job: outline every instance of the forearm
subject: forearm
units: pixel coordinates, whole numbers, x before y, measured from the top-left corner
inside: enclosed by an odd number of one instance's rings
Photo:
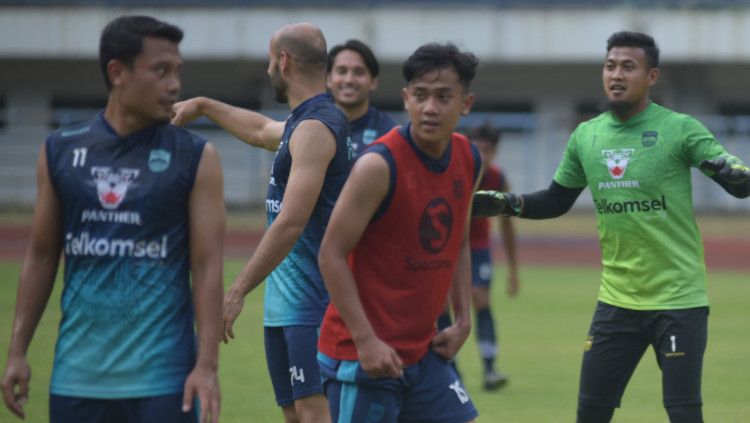
[[[355,345],[360,345],[376,335],[367,317],[361,302],[355,280],[346,259],[346,255],[333,255],[321,248],[321,253],[319,257],[319,264],[322,275],[331,300],[338,311],[351,334]]]
[[[466,242],[460,250],[449,293],[451,305],[455,322],[454,324],[459,326],[468,332],[471,328],[471,312],[470,308],[471,288],[471,259],[470,250]]]
[[[222,268],[222,255],[218,253],[206,258],[200,262],[193,264],[192,274],[193,286],[193,300],[195,308],[195,316],[198,335],[198,354],[196,366],[216,370],[218,366],[218,347],[221,335],[223,291]]]
[[[521,195],[522,208],[519,217],[531,219],[545,219],[558,217],[568,212],[584,188],[570,188],[564,187],[553,181],[548,189],[542,190],[529,194],[525,194]]]
[[[25,356],[34,333],[45,309],[53,288],[60,255],[53,253],[43,255],[27,254],[22,271],[17,295],[14,324],[9,349],[9,355]]]
[[[302,233],[306,224],[302,222],[289,222],[280,214],[265,232],[255,252],[238,276],[232,289],[238,289],[242,295],[246,295],[254,289],[279,265],[292,249]]]
[[[202,115],[203,115],[237,138],[250,145],[275,151],[280,140],[276,140],[275,144],[264,137],[263,130],[271,119],[261,114],[245,109],[233,106],[205,97],[199,97],[198,107]]]
[[[750,179],[747,180],[741,183],[732,183],[728,181],[717,175],[713,175],[712,179],[718,184],[728,193],[734,197],[743,199],[750,197]]]
[[[514,226],[512,221],[510,218],[502,216],[500,221],[501,235],[509,271],[512,274],[517,273],[517,258],[516,239]]]

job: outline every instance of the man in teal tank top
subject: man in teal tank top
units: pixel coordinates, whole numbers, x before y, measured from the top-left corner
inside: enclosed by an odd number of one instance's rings
[[[37,163],[37,194],[29,245],[20,276],[12,335],[2,385],[3,398],[8,409],[23,420],[30,391],[39,397],[40,388],[29,389],[34,383],[26,353],[54,286],[60,257],[64,256],[64,276],[60,303],[61,315],[49,390],[49,419],[50,423],[217,423],[219,414],[218,348],[222,315],[224,203],[221,167],[216,149],[201,136],[169,124],[171,109],[180,93],[182,61],[179,45],[184,33],[180,28],[147,16],[122,16],[111,21],[102,31],[99,47],[100,68],[109,93],[106,108],[88,120],[53,132],[42,146]],[[31,399],[29,420],[39,421],[37,400]]]
[[[475,197],[474,205],[479,214],[499,213],[534,219],[557,217],[568,211],[580,193],[587,187],[591,190],[597,216],[603,268],[599,299],[586,343],[581,372],[577,422],[585,423],[610,421],[631,375],[648,346],[653,346],[663,378],[663,401],[671,422],[702,422],[701,371],[707,336],[708,299],[702,241],[694,218],[690,167],[698,168],[736,198],[746,198],[750,193],[750,169],[724,149],[709,131],[693,117],[671,111],[649,100],[649,89],[659,80],[658,49],[651,36],[632,32],[618,32],[609,37],[602,81],[610,110],[576,127],[570,138],[562,160],[548,189],[526,195],[486,192]]]

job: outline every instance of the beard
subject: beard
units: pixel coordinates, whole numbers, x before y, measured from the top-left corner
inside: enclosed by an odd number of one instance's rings
[[[624,118],[630,116],[636,105],[634,103],[625,101],[614,101],[606,100],[605,105],[606,109],[622,120]]]
[[[273,73],[270,76],[271,84],[274,91],[275,99],[278,103],[284,104],[288,102],[288,97],[287,92],[288,86],[285,81],[283,81],[279,75],[278,68],[275,68]]]

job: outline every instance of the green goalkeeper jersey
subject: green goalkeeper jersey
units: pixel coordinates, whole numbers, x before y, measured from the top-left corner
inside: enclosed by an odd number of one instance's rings
[[[570,137],[563,159],[553,179],[560,185],[571,188],[590,187],[596,211],[603,269],[599,298],[603,302],[628,309],[647,310],[689,308],[708,305],[702,241],[694,218],[692,200],[691,167],[697,167],[702,161],[728,155],[712,134],[696,119],[651,103],[646,109],[623,123],[607,112],[579,125]]]

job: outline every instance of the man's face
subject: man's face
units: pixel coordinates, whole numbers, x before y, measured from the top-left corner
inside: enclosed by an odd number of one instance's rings
[[[454,68],[451,66],[431,71],[419,77],[414,78],[402,92],[404,106],[408,113],[412,127],[412,134],[420,141],[431,143],[439,143],[447,140],[455,129],[461,116],[468,113],[473,103],[474,98],[472,94],[467,93]]]
[[[658,68],[650,68],[644,49],[637,47],[613,47],[607,54],[602,74],[605,94],[612,108],[628,110],[642,104],[648,100],[649,88],[656,83],[658,76]]]
[[[345,108],[350,107],[357,107],[367,102],[369,94],[375,89],[377,83],[368,70],[363,59],[360,54],[352,50],[343,49],[336,56],[332,68],[327,77],[327,86],[330,90],[337,104]]]
[[[279,67],[279,55],[275,53],[275,48],[273,40],[269,49],[269,66],[267,72],[269,76],[274,93],[276,101],[283,104],[288,102],[288,88],[287,84],[283,79]]]
[[[146,120],[160,122],[170,121],[172,106],[178,99],[181,83],[181,77],[182,61],[177,44],[165,39],[154,37],[143,37],[143,51],[134,59],[132,67],[124,66],[115,86],[119,91],[123,107],[130,112],[140,116]]]

